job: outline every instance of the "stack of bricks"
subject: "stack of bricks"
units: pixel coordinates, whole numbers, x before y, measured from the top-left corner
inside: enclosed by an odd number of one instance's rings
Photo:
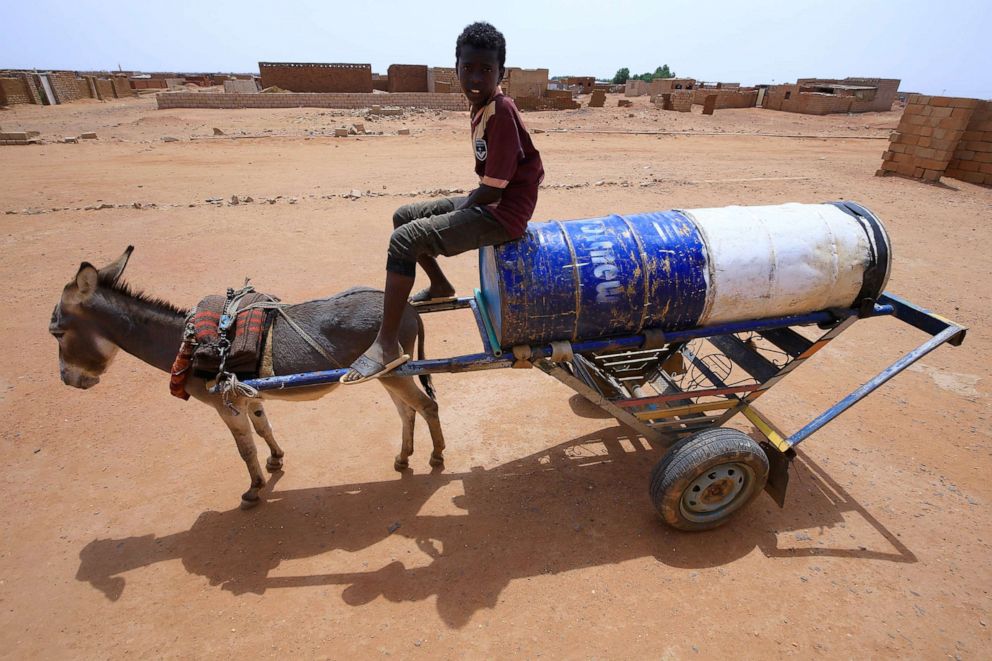
[[[992,101],[984,101],[978,103],[960,140],[945,172],[945,176],[971,183],[992,187]]]
[[[39,137],[40,133],[36,131],[28,131],[26,132],[0,132],[0,145],[22,145],[35,144],[39,142]]]
[[[423,65],[390,64],[387,73],[387,91],[391,93],[414,92],[412,93],[428,92],[428,67]]]
[[[369,108],[379,104],[393,106],[455,111],[469,110],[469,103],[463,94],[399,93],[388,94],[356,93],[287,93],[265,94],[239,94],[184,92],[164,92],[156,95],[158,109],[182,108],[238,109],[243,108],[280,108],[313,107],[347,109]]]
[[[961,141],[980,102],[976,99],[928,96],[915,94],[910,96],[898,127],[892,136],[889,148],[883,155],[883,163],[876,175],[894,174],[936,183],[945,173],[959,145],[983,148],[988,142],[980,142],[992,134],[976,128],[971,135],[981,139]],[[988,153],[977,150],[961,150],[971,156],[980,153]],[[955,170],[960,172],[962,163],[969,162],[959,158]],[[975,171],[981,173],[981,164]],[[983,128],[987,124],[979,122]]]
[[[604,107],[605,102],[606,98],[605,92],[599,89],[595,89],[592,94],[589,103],[589,107],[595,107],[599,108]]]
[[[689,90],[662,93],[655,95],[652,99],[652,103],[656,106],[664,110],[672,110],[680,112],[691,112],[693,101],[693,92]]]

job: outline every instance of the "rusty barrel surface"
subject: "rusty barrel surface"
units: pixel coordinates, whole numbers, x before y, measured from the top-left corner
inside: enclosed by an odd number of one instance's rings
[[[531,222],[523,239],[480,250],[480,284],[495,333],[502,346],[558,340],[580,340],[636,333],[649,328],[673,330],[730,322],[807,313],[835,307],[851,307],[878,297],[886,283],[891,263],[889,241],[881,222],[867,209],[851,202],[677,210],[563,221]]]

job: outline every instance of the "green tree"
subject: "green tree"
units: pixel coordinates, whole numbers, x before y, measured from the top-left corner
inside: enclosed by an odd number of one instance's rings
[[[664,64],[663,66],[656,68],[654,73],[653,78],[667,79],[668,78],[674,78],[675,74],[670,70],[668,65]]]
[[[630,77],[630,73],[628,67],[623,67],[618,70],[612,80],[613,84],[623,84],[627,82]]]

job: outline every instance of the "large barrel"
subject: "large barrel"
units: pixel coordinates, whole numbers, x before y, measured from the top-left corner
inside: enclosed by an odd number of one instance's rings
[[[496,336],[502,346],[558,340],[577,340],[636,333],[647,328],[671,330],[813,312],[838,307],[850,308],[877,298],[885,286],[891,265],[889,240],[880,221],[867,209],[851,202],[675,210],[564,221],[531,222],[523,238],[479,251],[481,287]]]

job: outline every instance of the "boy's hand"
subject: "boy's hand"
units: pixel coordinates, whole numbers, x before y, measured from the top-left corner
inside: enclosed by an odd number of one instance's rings
[[[470,192],[468,196],[458,209],[470,208],[476,206],[486,206],[497,202],[501,199],[502,189],[480,184],[478,188]]]

